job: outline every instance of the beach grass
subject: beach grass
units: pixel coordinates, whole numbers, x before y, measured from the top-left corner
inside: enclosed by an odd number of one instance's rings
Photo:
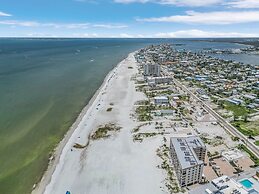
[[[152,109],[153,111],[155,107],[149,105],[145,105],[143,106],[139,106],[136,108],[136,112],[138,120],[141,121],[148,121],[152,120],[151,111]]]
[[[87,145],[83,145],[78,143],[75,143],[73,146],[73,147],[78,149],[82,149],[87,147]]]
[[[107,124],[103,126],[101,126],[95,130],[95,132],[91,135],[91,139],[93,139],[94,140],[107,138],[111,136],[111,132],[117,132],[122,128],[117,126],[113,123],[109,123],[111,124]]]
[[[105,111],[110,112],[112,111],[112,107],[108,108],[107,109],[107,110]]]

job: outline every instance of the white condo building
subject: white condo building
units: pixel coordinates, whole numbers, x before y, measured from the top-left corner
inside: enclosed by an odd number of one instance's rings
[[[148,63],[144,65],[144,75],[147,76],[154,76],[159,77],[161,72],[161,69],[159,64],[155,63]]]
[[[176,175],[178,179],[180,186],[183,187],[197,183],[201,182],[206,152],[206,147],[200,138],[196,136],[187,136],[181,137],[183,136],[179,137],[172,137],[170,140],[170,152],[172,160],[172,162],[175,168]]]

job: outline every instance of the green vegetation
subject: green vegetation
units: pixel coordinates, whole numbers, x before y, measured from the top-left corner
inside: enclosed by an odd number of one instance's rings
[[[138,127],[134,128],[132,131],[132,133],[135,133],[139,131],[140,129],[139,125]]]
[[[87,145],[82,145],[78,143],[75,143],[73,146],[73,147],[78,149],[82,149],[87,147]]]
[[[165,134],[162,132],[158,133],[159,132],[153,132],[151,133],[138,133],[133,135],[133,141],[138,141],[142,142],[144,138],[151,137],[153,137],[157,135],[161,135]]]
[[[139,131],[141,127],[147,125],[147,123],[145,123],[140,125],[139,125],[132,130],[132,133],[135,133]]]
[[[202,134],[200,137],[205,144],[208,144],[214,146],[214,147],[219,145],[223,144],[223,138],[221,136],[217,136],[212,139],[206,137],[206,136]]]
[[[112,111],[112,107],[109,108],[105,111],[110,112]]]
[[[191,98],[190,97],[185,95],[181,95],[180,98],[180,100],[187,101]]]
[[[155,96],[156,94],[156,96],[165,95],[171,95],[172,93],[172,91],[170,90],[162,90],[164,91],[156,92]]]
[[[136,87],[136,91],[143,91],[145,87],[145,85],[137,85]]]
[[[150,105],[150,101],[148,100],[140,100],[142,101],[138,101],[134,104],[143,105]]]
[[[242,167],[235,165],[237,164],[233,161],[228,162],[232,165],[235,170],[234,174],[238,174],[244,172],[244,170],[242,170]]]
[[[189,115],[189,110],[186,108],[184,108],[179,110],[182,110],[182,113],[185,117],[188,113]]]
[[[255,167],[259,166],[259,158],[256,157],[245,145],[241,144],[239,144],[238,147],[238,149],[242,150],[249,154],[250,158],[255,164],[253,167]]]
[[[248,122],[240,121],[233,121],[231,124],[235,127],[242,133],[247,136],[253,136],[251,137],[259,135],[259,126],[258,128],[259,121]]]
[[[115,132],[117,132],[122,128],[115,125],[116,124],[110,123],[112,124],[107,124],[98,128],[91,136],[92,139],[95,140],[103,138],[107,138],[111,136],[112,135],[108,133]]]
[[[162,164],[157,167],[160,168],[166,171],[167,177],[165,183],[165,185],[168,190],[170,194],[175,193],[177,193],[181,191],[178,185],[178,184],[175,174],[174,176],[174,171],[172,166],[170,162],[170,153],[169,148],[165,145],[167,144],[164,144],[161,146],[156,150],[157,154],[158,157],[161,158],[162,162]]]
[[[133,69],[133,67],[129,66],[128,69]]]
[[[210,140],[210,139],[204,136],[200,136],[201,140],[206,144],[209,144]]]
[[[243,106],[233,104],[229,102],[224,102],[223,105],[224,108],[232,112],[233,112],[234,117],[238,117],[242,116],[243,117],[250,113],[250,110]]]
[[[221,155],[218,153],[220,152],[216,151],[213,153],[212,153],[208,151],[207,154],[210,160],[215,158]]]
[[[236,137],[232,136],[231,139],[234,141],[239,141],[240,138],[235,136]]]
[[[138,85],[139,84],[143,84],[143,86],[147,86],[145,84],[147,83],[144,81],[136,81]]]
[[[257,140],[253,143],[257,146],[259,146],[259,140]]]
[[[148,121],[152,120],[151,111],[155,109],[155,107],[151,105],[149,106],[139,106],[136,108],[136,112],[138,120],[141,121]]]

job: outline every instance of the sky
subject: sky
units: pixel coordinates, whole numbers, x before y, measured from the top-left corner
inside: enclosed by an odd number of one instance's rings
[[[83,37],[87,38],[106,37],[139,38],[180,38],[235,37],[259,37],[259,0],[0,0],[0,37]]]

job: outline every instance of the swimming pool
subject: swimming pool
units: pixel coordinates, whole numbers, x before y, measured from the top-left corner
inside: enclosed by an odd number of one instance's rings
[[[251,188],[252,188],[253,183],[249,180],[247,179],[243,179],[245,180],[240,181],[241,184],[248,189]]]

